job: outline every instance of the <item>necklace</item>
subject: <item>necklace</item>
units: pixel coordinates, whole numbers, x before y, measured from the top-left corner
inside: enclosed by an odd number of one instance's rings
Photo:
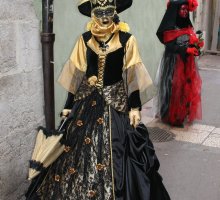
[[[100,41],[95,37],[94,37],[97,42],[99,43],[99,48],[103,51],[101,52],[105,52],[109,47],[108,43],[112,38],[114,34],[114,32],[109,38],[107,41]]]

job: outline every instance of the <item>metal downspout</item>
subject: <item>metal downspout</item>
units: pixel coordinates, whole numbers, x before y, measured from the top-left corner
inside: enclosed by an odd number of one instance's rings
[[[53,0],[42,0],[42,31],[41,35],[42,51],[43,69],[44,87],[44,97],[45,105],[44,109],[45,115],[46,127],[50,130],[54,129],[55,127],[55,112],[54,91],[54,47],[55,35],[53,32]]]

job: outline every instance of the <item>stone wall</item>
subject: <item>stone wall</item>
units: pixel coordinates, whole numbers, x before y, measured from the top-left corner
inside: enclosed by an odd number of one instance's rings
[[[37,126],[44,123],[43,106],[43,87],[42,72],[41,55],[40,32],[40,23],[36,16],[33,4],[33,0],[1,0],[0,3],[0,114],[0,171],[0,200],[10,200],[23,199],[23,195],[28,186],[27,176],[28,170],[28,161],[30,158],[34,143]]]

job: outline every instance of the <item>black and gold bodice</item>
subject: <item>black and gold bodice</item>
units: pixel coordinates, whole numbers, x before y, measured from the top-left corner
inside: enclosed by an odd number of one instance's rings
[[[120,47],[114,51],[108,52],[110,53],[104,53],[106,52],[102,50],[101,44],[95,39],[96,44],[101,51],[99,55],[91,48],[87,44],[87,43],[91,38],[92,37],[91,32],[87,32],[83,34],[83,38],[85,43],[87,46],[86,56],[87,58],[87,69],[86,74],[88,78],[94,75],[98,76],[99,67],[104,67],[103,86],[107,86],[112,85],[122,80],[123,67],[124,65],[123,61],[125,53],[125,47],[126,43],[130,37],[131,35],[132,34],[121,32],[119,32],[119,40],[121,44],[121,47]],[[109,46],[107,42],[106,44],[107,48],[106,50],[108,50]],[[103,66],[99,66],[103,64],[105,65]]]
[[[121,31],[114,33],[106,43],[102,43],[89,32],[84,33],[79,40],[76,45],[70,58],[65,65],[60,77],[59,81],[63,87],[67,89],[69,92],[65,107],[70,109],[73,105],[74,101],[82,99],[89,95],[95,88],[101,88],[103,97],[107,103],[111,102],[120,101],[115,103],[118,105],[123,103],[125,105],[123,109],[114,106],[117,110],[122,111],[128,110],[132,108],[141,108],[140,91],[143,87],[147,87],[151,84],[151,80],[148,74],[144,77],[143,75],[146,74],[146,70],[141,61],[137,47],[135,38],[129,33],[121,32]],[[96,87],[89,86],[88,79],[93,76],[97,77]]]

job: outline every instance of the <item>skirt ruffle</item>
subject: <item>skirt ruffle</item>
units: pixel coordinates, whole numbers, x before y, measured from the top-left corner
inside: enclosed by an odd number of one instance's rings
[[[165,55],[162,65],[161,77],[159,93],[159,102],[160,116],[163,121],[172,125],[182,125],[185,121],[190,123],[197,119],[199,120],[202,118],[201,97],[201,88],[202,82],[196,65],[194,56],[190,55],[187,56],[186,61],[183,60],[179,54],[171,55]]]

